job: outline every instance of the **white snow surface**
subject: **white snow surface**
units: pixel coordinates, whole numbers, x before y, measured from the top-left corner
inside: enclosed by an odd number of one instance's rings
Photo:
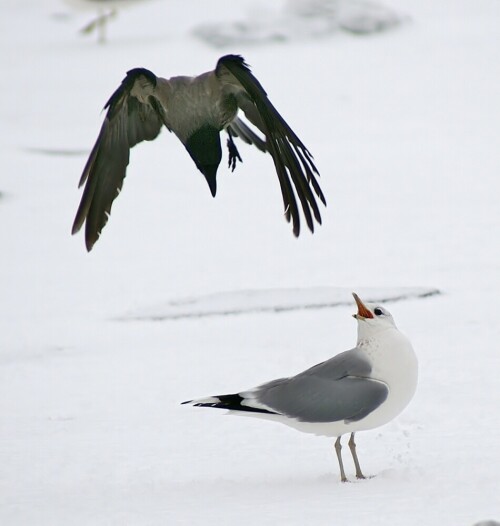
[[[284,5],[279,2],[268,2],[264,9],[251,9],[243,19],[221,24],[217,21],[196,26],[192,33],[214,47],[227,48],[237,45],[244,45],[248,46],[291,41],[324,38],[342,30],[358,34],[367,34],[388,30],[402,24],[407,17],[383,5],[371,1],[357,0],[288,0]]]
[[[500,466],[499,193],[500,153],[500,2],[496,0],[391,1],[389,7],[408,15],[412,21],[388,32],[366,36],[338,33],[330,37],[228,49],[245,57],[278,109],[314,155],[328,202],[321,227],[296,239],[282,215],[282,201],[271,158],[243,144],[239,147],[244,161],[232,174],[221,164],[216,200],[177,139],[165,130],[157,140],[134,148],[126,182],[102,236],[90,255],[85,252],[83,235],[69,236],[81,192],[76,186],[87,156],[103,119],[100,110],[127,70],[140,65],[164,76],[199,73],[213,68],[220,53],[193,37],[192,29],[203,23],[230,23],[265,9],[268,0],[206,0],[145,2],[121,13],[110,25],[106,46],[78,34],[83,15],[63,16],[67,7],[56,0],[3,0],[0,6],[0,64],[3,75],[0,104],[0,525],[389,525],[467,525],[500,518],[499,476]],[[387,304],[401,330],[410,337],[419,357],[420,378],[416,396],[401,416],[379,429],[357,435],[359,458],[368,480],[341,485],[332,442],[272,423],[248,418],[223,418],[223,413],[178,405],[185,399],[238,391],[274,378],[294,374],[354,345],[356,331],[349,291],[408,289],[439,289],[442,294]],[[344,301],[335,308],[258,312],[152,321],[123,318],[181,298],[201,298],[228,292],[324,288],[344,290]],[[346,472],[352,480],[355,472],[345,448]]]

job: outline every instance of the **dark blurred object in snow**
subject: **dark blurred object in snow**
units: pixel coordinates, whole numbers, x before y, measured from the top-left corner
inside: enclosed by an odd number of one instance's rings
[[[89,150],[84,149],[72,148],[63,148],[41,147],[26,147],[22,149],[29,153],[36,154],[54,156],[58,157],[63,156],[83,156],[89,154]]]
[[[97,16],[84,26],[80,31],[83,34],[90,34],[97,30],[99,43],[106,43],[106,29],[108,21],[117,16],[118,10],[145,1],[143,0],[64,0],[64,2],[72,7],[76,10],[85,11],[93,11]]]
[[[392,9],[377,3],[360,0],[288,0],[283,9],[276,11],[260,8],[249,14],[246,20],[240,20],[226,25],[208,24],[197,26],[193,31],[194,35],[215,47],[227,47],[244,44],[257,45],[272,42],[280,42],[318,38],[328,36],[338,31],[346,31],[357,34],[370,34],[380,32],[398,26],[409,18]]]

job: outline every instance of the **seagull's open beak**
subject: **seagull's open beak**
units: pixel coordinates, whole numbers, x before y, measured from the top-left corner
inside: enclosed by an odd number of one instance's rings
[[[360,319],[373,318],[374,317],[370,310],[365,306],[357,294],[353,292],[352,294],[356,302],[358,308],[358,312],[352,316],[355,317],[353,318]]]

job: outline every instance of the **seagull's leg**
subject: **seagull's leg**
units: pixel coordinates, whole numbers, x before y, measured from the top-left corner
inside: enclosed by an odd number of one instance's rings
[[[101,9],[100,8],[99,12],[97,28],[98,32],[98,42],[101,44],[105,43],[106,39],[106,20],[107,14]]]
[[[229,129],[227,129],[228,136],[227,145],[229,152],[228,168],[229,166],[233,172],[235,168],[237,160],[243,162],[241,157],[233,140],[231,133]]]
[[[341,452],[342,447],[340,442],[341,436],[339,436],[336,441],[335,444],[335,448],[339,464],[341,476],[341,481],[343,482],[347,482],[347,478],[346,478],[342,459]]]
[[[104,9],[100,8],[97,13],[97,17],[90,22],[81,29],[80,32],[85,34],[89,34],[96,30],[98,34],[98,42],[101,44],[106,42],[106,28],[107,20],[115,17],[117,13],[116,9],[111,10],[108,14]]]
[[[102,44],[106,42],[107,38],[106,37],[106,32],[108,20],[115,17],[117,13],[116,9],[112,9],[108,12],[100,8],[98,20],[98,42]]]
[[[354,432],[352,432],[348,444],[354,461],[356,472],[356,477],[359,479],[364,479],[366,478],[363,474],[361,470],[359,462],[356,451],[356,445],[354,439]]]
[[[84,34],[89,34],[91,33],[98,27],[100,19],[98,15],[96,18],[90,21],[90,22],[80,29],[80,32]]]

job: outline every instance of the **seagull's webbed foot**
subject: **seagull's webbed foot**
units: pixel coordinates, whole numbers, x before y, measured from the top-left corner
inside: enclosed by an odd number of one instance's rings
[[[227,145],[229,152],[228,167],[231,168],[231,171],[234,171],[237,161],[243,162],[242,159],[234,142],[230,130],[229,132],[229,128],[227,131],[228,135]]]

